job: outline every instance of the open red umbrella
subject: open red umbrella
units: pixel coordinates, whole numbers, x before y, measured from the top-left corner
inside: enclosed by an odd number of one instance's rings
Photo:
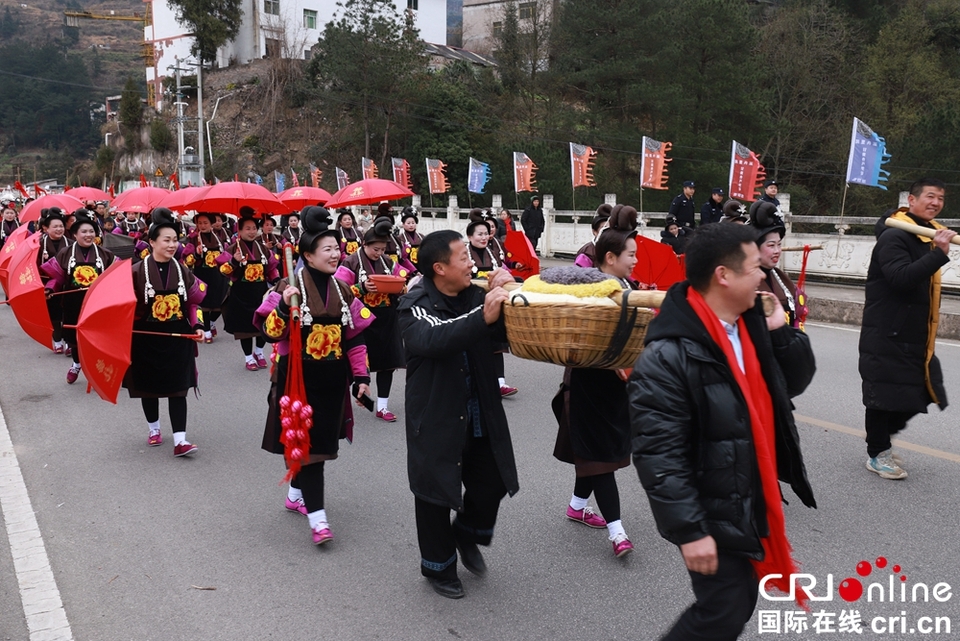
[[[85,186],[70,189],[67,193],[82,200],[111,201],[112,199],[109,193],[97,188]]]
[[[540,262],[530,241],[522,231],[509,230],[504,241],[504,246],[508,253],[508,258],[517,264],[510,272],[524,280],[539,273],[540,269]]]
[[[667,289],[673,284],[684,279],[685,275],[676,254],[670,246],[645,237],[639,234],[635,237],[637,242],[637,257],[638,261],[631,274],[634,279],[647,285],[656,284],[658,289]]]
[[[200,187],[185,187],[168,193],[160,202],[158,206],[167,208],[177,212],[183,212],[194,207],[189,203],[196,199],[210,188],[206,186]]]
[[[332,195],[324,189],[306,186],[302,187],[293,187],[282,192],[278,196],[279,200],[288,206],[293,210],[298,211],[308,206],[322,205],[332,199]]]
[[[0,286],[2,286],[5,292],[9,292],[7,282],[9,271],[18,248],[23,247],[25,242],[30,235],[30,231],[28,225],[24,224],[19,227],[12,233],[7,238],[0,252]]]
[[[147,186],[132,189],[124,192],[117,196],[111,204],[112,209],[117,211],[146,213],[151,211],[158,206],[162,199],[170,193],[169,190],[160,188]]]
[[[329,209],[359,205],[371,204],[413,196],[413,192],[396,182],[384,179],[365,179],[348,185],[337,192],[325,203],[325,207]]]
[[[83,207],[83,202],[78,198],[67,193],[68,194],[51,194],[43,196],[27,204],[20,213],[19,218],[22,223],[34,222],[39,220],[42,209],[53,207],[58,207],[65,213],[69,213],[79,208]]]
[[[22,329],[33,339],[49,349],[53,350],[52,337],[53,328],[47,309],[45,291],[36,262],[39,249],[39,240],[35,237],[28,240],[26,245],[33,244],[32,248],[24,246],[17,253],[16,262],[11,267],[9,280],[8,301]]]
[[[204,193],[198,195],[187,204],[189,209],[207,212],[226,213],[239,216],[240,208],[246,206],[252,208],[258,217],[271,214],[286,214],[291,212],[290,207],[279,200],[276,195],[259,185],[253,183],[235,182],[221,182],[208,188]]]

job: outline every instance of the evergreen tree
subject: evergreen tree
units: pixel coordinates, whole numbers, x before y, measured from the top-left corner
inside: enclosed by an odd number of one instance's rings
[[[132,77],[128,77],[123,90],[118,110],[118,116],[120,128],[125,140],[127,148],[131,151],[139,147],[140,133],[140,127],[143,121],[143,105],[141,100],[142,96],[139,87]]]
[[[191,53],[205,62],[215,61],[218,48],[235,38],[239,31],[243,13],[241,0],[167,0],[168,6],[176,12],[178,21],[190,29],[194,36],[195,41],[191,48]]]

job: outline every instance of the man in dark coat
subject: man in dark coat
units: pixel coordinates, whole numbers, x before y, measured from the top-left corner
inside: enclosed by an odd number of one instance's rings
[[[723,188],[714,188],[709,199],[705,202],[701,208],[700,215],[700,225],[720,222],[723,216],[723,212],[724,192]]]
[[[521,215],[520,223],[523,231],[530,241],[535,251],[539,256],[538,242],[545,228],[545,220],[539,196],[534,195],[531,199],[530,205],[525,208]]]
[[[775,311],[765,319],[756,289],[762,277],[754,231],[745,225],[706,225],[693,235],[686,252],[687,280],[671,287],[658,315],[649,325],[644,348],[628,381],[635,465],[661,535],[679,547],[690,576],[697,603],[684,612],[664,640],[736,640],[755,608],[758,592],[758,575],[781,574],[784,578],[797,571],[789,555],[778,480],[788,483],[806,506],[816,506],[805,472],[790,398],[804,391],[816,371],[813,353],[807,335],[786,325],[782,307],[774,299]]]
[[[916,413],[925,413],[931,401],[944,410],[947,405],[941,367],[934,351],[939,316],[941,268],[949,262],[950,239],[956,234],[934,221],[944,205],[944,183],[935,179],[920,179],[911,186],[907,208],[897,210],[889,217],[936,230],[934,239],[921,237],[906,231],[885,227],[883,217],[878,221],[876,231],[877,238],[867,275],[866,294],[859,345],[859,370],[861,374],[868,458],[866,468],[886,479],[903,479],[907,475],[898,456],[892,451],[891,436],[902,430]]]
[[[695,205],[694,201],[695,185],[694,181],[685,181],[683,184],[683,189],[682,193],[676,196],[671,203],[668,214],[676,219],[679,226],[691,230],[695,227]]]
[[[777,197],[779,188],[778,182],[773,179],[767,179],[764,183],[764,192],[758,200],[773,203],[778,209],[780,206],[780,202]]]
[[[486,572],[486,565],[477,545],[490,545],[501,499],[509,492],[511,496],[519,490],[513,448],[496,376],[495,345],[507,339],[500,311],[507,294],[502,285],[513,280],[506,270],[494,270],[489,276],[490,292],[471,284],[472,262],[461,236],[450,229],[427,234],[419,247],[418,266],[424,277],[421,283],[399,301],[399,320],[406,351],[407,373],[405,415],[409,483],[415,498],[417,531],[421,557],[421,572],[441,596],[458,599],[465,595],[457,573],[457,551],[466,569],[482,578]],[[450,510],[458,512],[451,525]]]

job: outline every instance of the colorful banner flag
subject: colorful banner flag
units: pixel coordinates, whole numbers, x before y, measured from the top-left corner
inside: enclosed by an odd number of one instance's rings
[[[349,177],[347,172],[338,167],[335,168],[338,190],[346,187],[349,183]]]
[[[426,164],[430,194],[441,193],[447,193],[449,186],[444,172],[446,165],[438,159],[434,159],[426,158]]]
[[[322,171],[316,166],[311,162],[309,166],[310,174],[311,186],[318,189],[322,176]]]
[[[262,185],[263,183],[263,179],[261,175],[257,174],[255,174],[254,181],[257,185]],[[217,181],[213,184],[219,184],[219,180],[215,180]],[[248,181],[249,183],[249,178]]]
[[[412,190],[412,183],[410,175],[410,165],[407,160],[400,158],[391,158],[392,171],[393,175],[393,181],[407,188]]]
[[[276,194],[285,190],[285,175],[275,170],[274,169],[274,174]]]
[[[892,157],[886,153],[885,139],[876,133],[865,123],[854,117],[846,177],[846,183],[859,184],[887,189],[886,185],[880,183],[886,181],[890,173],[881,167]]]
[[[173,190],[179,190],[180,186],[176,170],[170,175],[170,183]]]
[[[363,179],[373,179],[378,178],[378,168],[373,160],[363,157],[362,160],[362,173]]]
[[[667,164],[673,160],[666,157],[672,146],[672,142],[662,142],[643,136],[642,141],[643,153],[641,161],[640,182],[641,188],[664,190],[668,189]]]
[[[140,187],[144,187],[148,186],[148,184],[145,176],[142,172],[140,175]]]
[[[582,186],[587,187],[595,187],[596,183],[592,174],[593,166],[597,152],[588,146],[578,144],[570,142],[570,151],[572,184],[574,188]]]
[[[297,174],[296,173],[293,168],[291,168],[292,180],[292,187],[298,187],[300,186]]]
[[[522,152],[513,152],[514,167],[515,189],[516,192],[532,192],[537,191],[535,179],[537,167],[530,157]]]
[[[732,146],[730,169],[730,182],[729,197],[750,202],[755,201],[766,176],[766,172],[755,153],[734,140]]]
[[[471,157],[469,158],[468,181],[468,191],[472,193],[482,194],[485,186],[489,180],[491,175],[488,163],[484,163]]]

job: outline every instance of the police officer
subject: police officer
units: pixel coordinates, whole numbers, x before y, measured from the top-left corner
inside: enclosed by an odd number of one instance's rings
[[[712,189],[710,198],[703,204],[700,214],[700,225],[719,222],[723,216],[723,210],[724,190],[718,187]]]
[[[692,230],[695,226],[695,206],[693,198],[695,191],[695,185],[693,181],[685,181],[683,184],[683,192],[675,197],[672,202],[669,210],[668,215],[674,217],[681,228],[687,228]]]
[[[773,179],[767,179],[764,183],[764,194],[758,199],[761,201],[769,202],[775,205],[779,210],[780,206],[780,202],[777,197],[778,193],[778,182]]]

